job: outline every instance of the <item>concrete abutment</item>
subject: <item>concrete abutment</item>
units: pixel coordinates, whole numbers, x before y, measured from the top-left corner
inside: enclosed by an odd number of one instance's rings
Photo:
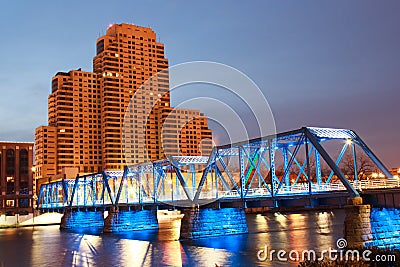
[[[194,239],[206,237],[216,236],[248,233],[248,229],[246,221],[246,217],[244,209],[236,208],[207,209],[190,208],[192,209],[184,209],[183,212],[184,216],[181,222],[180,239]]]
[[[361,197],[358,197],[349,199],[348,204],[344,207],[346,216],[344,223],[344,235],[347,242],[347,246],[351,248],[356,248],[365,247],[367,242],[371,241],[372,239],[371,225],[370,220],[371,206],[363,204],[363,201]]]
[[[117,232],[127,231],[150,230],[159,229],[157,215],[157,210],[125,210],[111,209],[108,214],[104,221],[104,232],[108,233]]]
[[[78,210],[66,209],[61,219],[60,228],[63,229],[89,228],[95,228],[102,229],[104,226],[104,215],[103,211],[98,211]]]

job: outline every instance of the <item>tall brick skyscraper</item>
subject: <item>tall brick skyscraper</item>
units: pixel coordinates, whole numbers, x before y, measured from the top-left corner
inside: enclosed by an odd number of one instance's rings
[[[52,78],[52,92],[48,99],[48,126],[42,126],[36,129],[35,137],[36,153],[36,178],[43,178],[62,175],[72,176],[77,174],[91,173],[106,169],[122,169],[125,165],[160,159],[168,155],[198,155],[210,153],[212,148],[212,134],[208,127],[207,119],[199,111],[170,108],[168,61],[164,55],[164,45],[156,41],[156,34],[152,29],[128,24],[115,24],[108,28],[105,35],[97,40],[97,53],[93,60],[93,72],[85,72],[79,69],[67,73],[59,72]],[[125,119],[128,119],[127,130],[123,128]],[[130,103],[130,113],[125,116]],[[125,157],[125,151],[127,155],[127,163]],[[142,86],[147,81],[146,85]]]

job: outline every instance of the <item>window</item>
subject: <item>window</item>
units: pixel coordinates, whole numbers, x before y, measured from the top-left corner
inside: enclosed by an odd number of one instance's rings
[[[14,175],[15,173],[15,153],[13,149],[8,149],[6,152],[6,174],[9,175]]]
[[[27,176],[23,178],[26,178],[27,180],[28,170],[28,151],[26,149],[22,149],[21,151],[20,149],[20,175],[23,176]]]
[[[100,40],[97,44],[96,46],[97,54],[98,54],[104,51],[104,40]]]
[[[14,178],[15,177],[9,176],[7,178],[7,194],[14,194],[15,187]]]
[[[22,182],[20,182],[20,192],[19,190],[20,195],[27,194],[25,195],[29,194],[28,183],[29,182],[24,181]]]
[[[6,207],[14,207],[14,200],[6,200]]]
[[[29,203],[29,198],[23,198],[19,199],[19,207],[22,208],[28,208],[30,206]]]

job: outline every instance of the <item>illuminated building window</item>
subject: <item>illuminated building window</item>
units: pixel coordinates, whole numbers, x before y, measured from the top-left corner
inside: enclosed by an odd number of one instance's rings
[[[6,207],[14,207],[14,200],[6,200]]]

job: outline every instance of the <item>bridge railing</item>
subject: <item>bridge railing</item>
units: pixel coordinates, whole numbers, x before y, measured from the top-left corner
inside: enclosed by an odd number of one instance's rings
[[[371,180],[363,180],[355,182],[352,182],[352,185],[359,190],[368,189],[374,189],[389,188],[393,188],[400,187],[400,180],[394,179],[373,179]]]
[[[351,184],[358,190],[374,189],[393,188],[400,188],[400,181],[396,179],[374,179],[372,180],[351,181]],[[237,199],[241,198],[240,192],[236,190],[209,190],[201,193],[201,199]],[[283,186],[277,195],[278,196],[287,196],[299,194],[305,194],[309,193],[309,183],[298,183],[292,186]],[[182,188],[172,191],[168,192],[164,195],[158,197],[158,202],[168,203],[187,200],[184,190]],[[317,193],[337,191],[345,191],[346,189],[342,183],[338,182],[333,182],[326,185],[326,184],[319,186],[312,184],[311,190],[313,193]],[[246,198],[267,197],[271,197],[270,191],[264,187],[259,188],[251,188],[247,190]],[[42,203],[39,208],[50,209],[62,208],[68,206],[67,202],[62,201],[58,202]],[[126,201],[122,201],[123,204],[133,204],[154,203],[154,198],[147,196],[142,198],[141,202],[137,199]],[[90,204],[93,206],[99,206],[110,205],[112,204],[111,200],[99,199]],[[82,200],[78,202],[74,202],[76,206],[85,206],[84,199],[82,192],[78,192],[77,199]],[[191,190],[196,190],[196,188],[188,188]],[[54,190],[53,191],[60,195],[60,193]]]
[[[352,181],[351,184],[358,190],[372,189],[395,188],[400,188],[400,181],[395,179],[373,179],[375,180]],[[283,186],[277,196],[291,195],[305,193],[309,192],[309,183],[297,183],[296,185],[290,186]],[[316,193],[338,191],[345,191],[346,187],[342,183],[338,182],[333,182],[326,185],[322,185],[318,186],[313,184],[312,183],[311,192]],[[268,197],[272,195],[267,188],[252,188],[247,190],[246,198],[257,197]],[[229,191],[223,191],[218,194],[223,198],[240,198],[240,193],[236,190],[231,190]]]

